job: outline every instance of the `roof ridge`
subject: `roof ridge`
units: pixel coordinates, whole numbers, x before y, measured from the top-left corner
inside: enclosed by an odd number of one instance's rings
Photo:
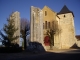
[[[56,13],[58,13],[54,11],[47,6],[46,5],[42,8],[46,7],[50,9],[51,11]]]

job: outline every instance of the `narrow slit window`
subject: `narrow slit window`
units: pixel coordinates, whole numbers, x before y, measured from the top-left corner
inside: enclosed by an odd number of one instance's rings
[[[55,29],[55,25],[54,21],[52,21],[52,25],[53,29]]]
[[[50,28],[50,22],[48,22],[48,28]]]
[[[43,30],[44,28],[44,22],[43,24]]]
[[[47,21],[45,21],[45,29],[47,29]]]
[[[47,16],[47,11],[45,11],[45,16]]]

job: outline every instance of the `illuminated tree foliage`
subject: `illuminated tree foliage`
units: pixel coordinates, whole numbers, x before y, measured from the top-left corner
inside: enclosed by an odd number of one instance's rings
[[[5,36],[0,30],[0,35],[2,36],[2,40],[4,41],[2,41],[5,46],[8,46],[12,43],[16,43],[14,41],[20,36],[14,36],[14,34],[18,29],[19,28],[15,28],[14,21],[14,19],[7,19],[8,24],[5,24],[3,28],[3,30],[5,34]]]

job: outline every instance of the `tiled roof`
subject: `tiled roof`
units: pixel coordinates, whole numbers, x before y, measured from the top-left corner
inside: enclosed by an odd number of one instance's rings
[[[79,40],[80,40],[80,35],[76,35],[75,37]]]
[[[73,17],[74,17],[74,16],[73,12],[68,9],[66,5],[65,4],[59,13],[57,13],[57,15],[62,14],[68,13],[72,13]]]

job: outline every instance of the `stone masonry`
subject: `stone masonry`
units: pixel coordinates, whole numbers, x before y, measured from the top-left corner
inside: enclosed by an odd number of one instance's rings
[[[16,12],[14,12],[10,15],[10,19],[13,19],[14,21],[14,23],[12,23],[16,26],[14,27],[19,29],[14,33],[14,36],[19,36],[19,38],[14,41],[15,43],[19,44],[20,42],[19,43],[20,39],[20,14],[17,10]]]
[[[59,41],[60,39],[60,49],[67,49],[71,47],[73,44],[74,46],[75,41],[76,43],[75,36],[74,25],[74,21],[72,13],[66,13],[66,14],[62,14],[58,15],[60,19],[59,20],[59,25],[61,28],[61,33],[59,34],[60,38]],[[65,17],[63,16],[65,15]]]
[[[49,49],[47,45],[46,47],[44,44],[44,28],[47,32],[47,28],[45,29],[44,27],[49,27],[49,25],[51,25],[54,20],[56,20],[58,24],[56,24],[58,25],[54,27],[58,27],[58,30],[54,36],[54,40],[53,38],[54,42],[54,47],[58,48],[59,49],[68,49],[76,43],[75,32],[75,31],[74,27],[75,29],[74,24],[74,16],[73,12],[69,10],[65,5],[59,13],[57,13],[53,11],[49,8],[48,7],[44,7],[42,10],[39,8],[31,6],[31,16],[31,18],[30,16],[31,20],[30,18],[31,22],[30,26],[31,24],[31,29],[29,30],[31,30],[30,34],[32,34],[30,36],[31,40],[30,38],[31,42],[32,42],[36,41],[41,43],[47,48],[45,49]],[[45,25],[47,26],[44,26]]]
[[[31,33],[31,42],[35,42],[35,41],[39,42],[43,44],[43,14],[42,10],[36,7],[31,6],[31,27],[30,25],[31,29],[30,28],[31,32],[30,35]]]

